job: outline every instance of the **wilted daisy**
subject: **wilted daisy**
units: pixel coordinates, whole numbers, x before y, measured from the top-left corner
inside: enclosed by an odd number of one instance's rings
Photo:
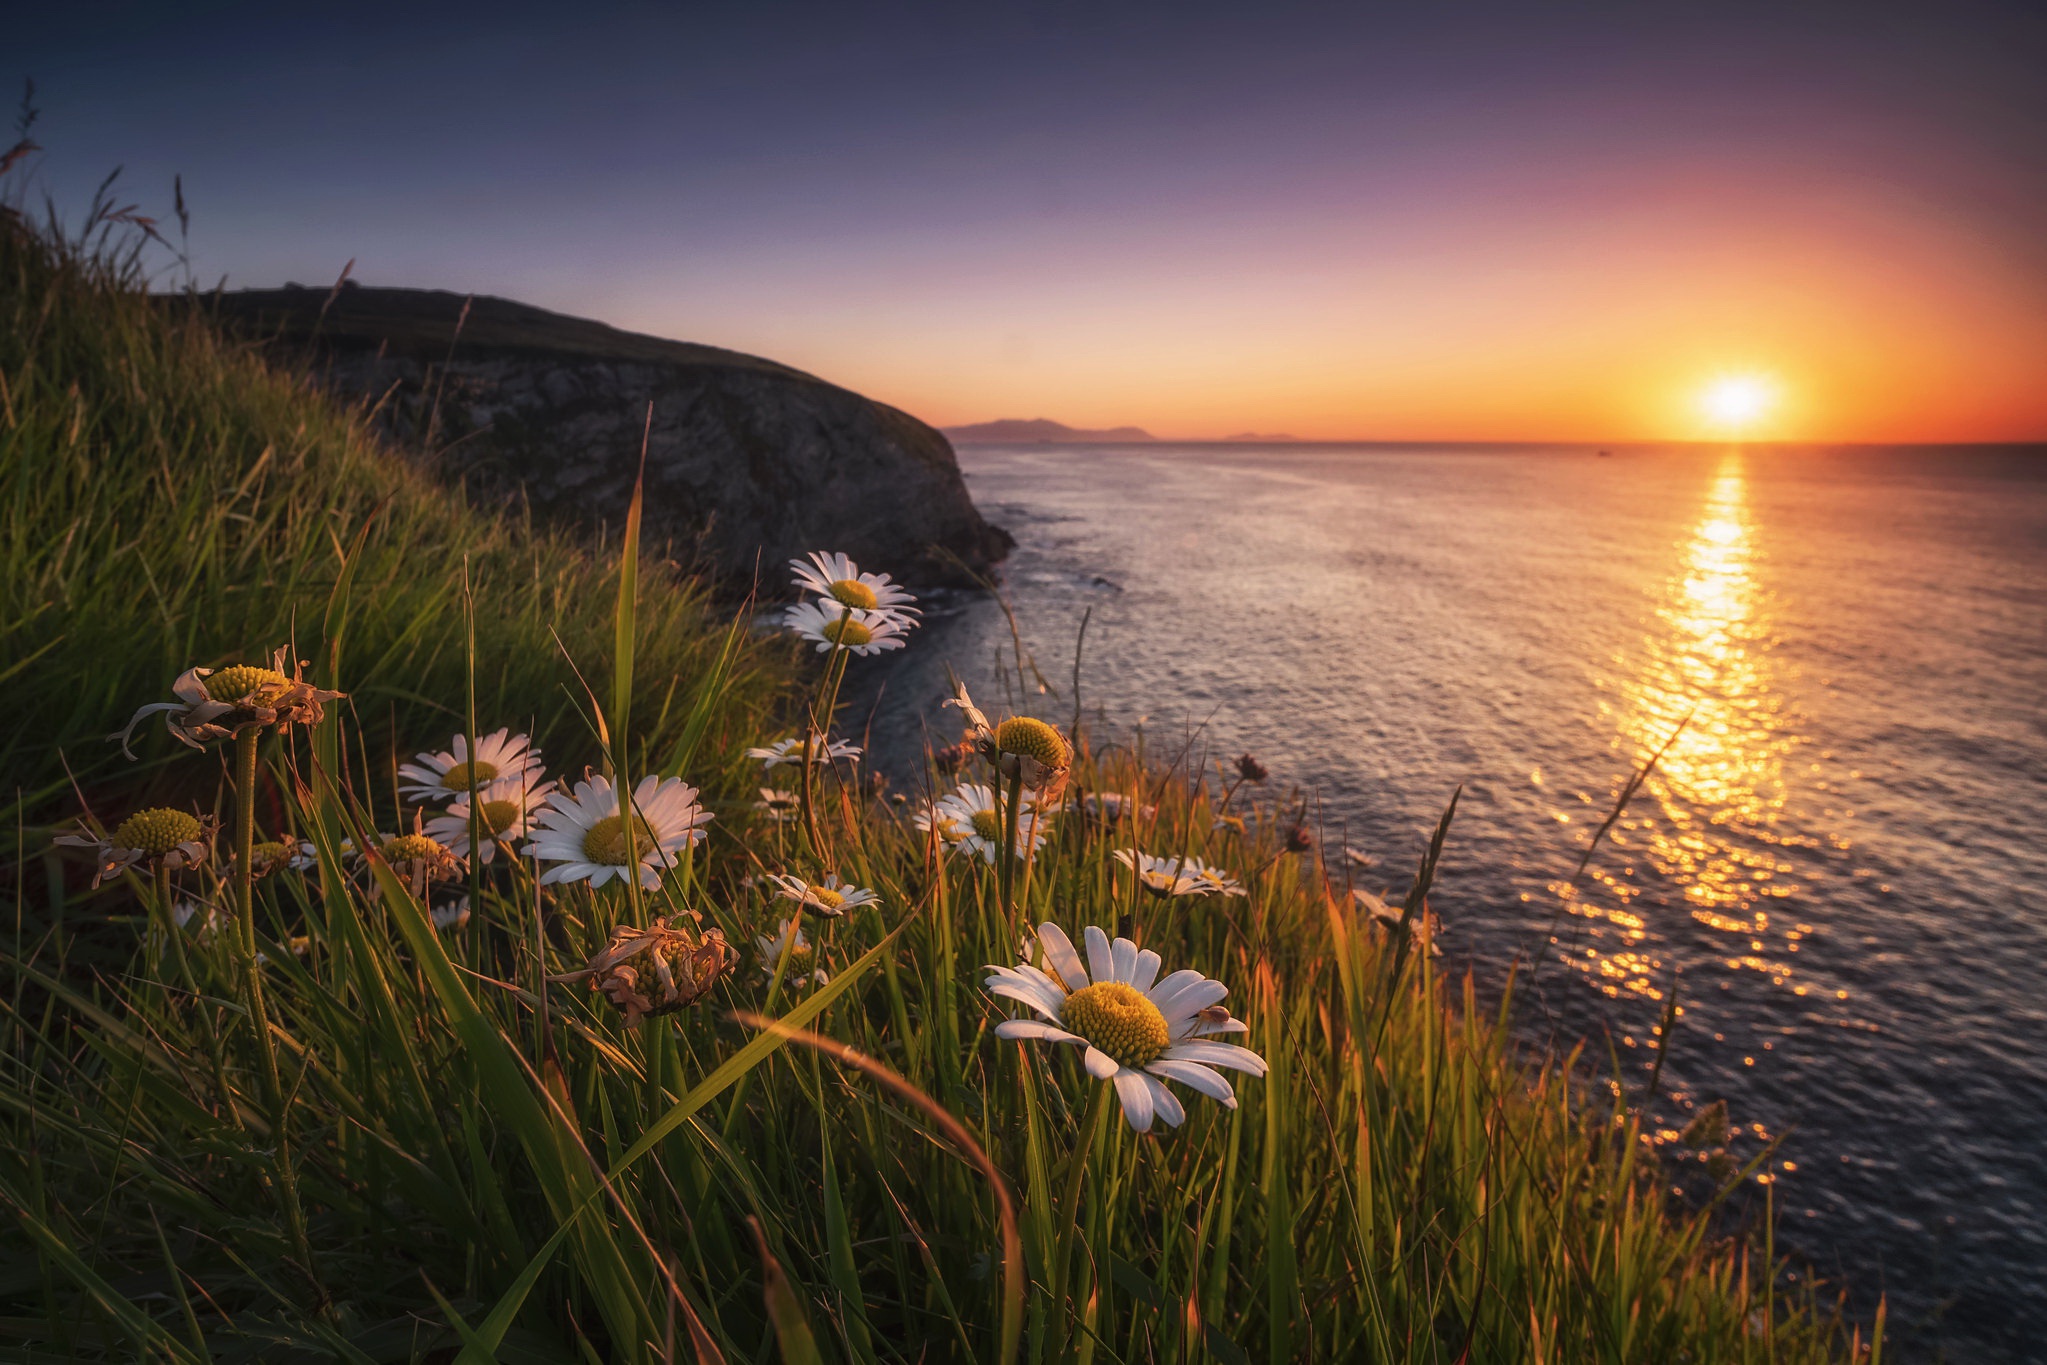
[[[800,812],[800,799],[797,793],[783,790],[764,787],[759,789],[760,799],[753,803],[754,809],[763,813],[774,823],[788,823],[797,818]]]
[[[251,850],[251,864],[253,877],[260,879],[295,863],[295,855],[292,847],[281,841],[268,840],[254,843]]]
[[[806,758],[805,738],[791,736],[767,746],[747,749],[743,756],[761,761],[765,772],[786,764],[801,764]],[[813,732],[809,737],[808,756],[815,762],[828,763],[840,760],[857,760],[862,754],[862,747],[840,740],[828,739]]]
[[[475,815],[483,840],[479,855],[483,864],[493,863],[496,847],[501,843],[508,845],[532,833],[531,819],[556,784],[550,781],[531,784],[536,769],[492,781],[478,793]],[[454,801],[445,812],[425,822],[425,833],[444,844],[456,858],[469,857],[472,808],[467,798]]]
[[[457,858],[448,848],[419,829],[416,824],[415,832],[386,839],[379,850],[383,859],[412,886],[415,895],[421,894],[428,883],[454,874],[459,866]]]
[[[1024,786],[1032,791],[1057,790],[1064,784],[1072,759],[1072,747],[1052,724],[1030,716],[1013,716],[994,726],[972,701],[963,683],[954,682],[955,696],[942,704],[959,708],[978,750],[1006,777],[1021,775]]]
[[[865,656],[904,647],[908,619],[881,612],[848,608],[807,599],[787,608],[783,619],[786,626],[803,638],[816,643],[818,653],[843,648],[855,654]]]
[[[815,967],[816,957],[814,948],[802,931],[799,917],[780,920],[777,937],[756,936],[764,976],[771,980],[779,970],[791,987],[828,984],[829,976],[823,969]]]
[[[707,994],[719,977],[734,967],[738,956],[718,928],[703,929],[698,912],[686,911],[670,917],[657,917],[647,929],[623,924],[614,927],[608,945],[592,957],[583,969],[548,978],[557,983],[589,978],[592,989],[601,991],[625,1014],[627,1026],[636,1026],[645,1017],[667,1014],[686,1007]]]
[[[150,808],[132,814],[104,838],[86,829],[80,833],[55,836],[54,844],[94,849],[96,858],[93,888],[133,866],[152,871],[159,867],[175,872],[204,862],[210,850],[211,825],[192,814],[170,808]]]
[[[1085,928],[1086,965],[1064,932],[1049,922],[1039,925],[1038,938],[1048,966],[990,966],[983,986],[993,994],[1022,1002],[1044,1018],[1005,1020],[994,1029],[999,1038],[1080,1045],[1089,1075],[1114,1084],[1127,1122],[1138,1132],[1148,1131],[1155,1117],[1175,1127],[1185,1120],[1184,1107],[1162,1081],[1176,1080],[1233,1108],[1237,1104],[1231,1085],[1214,1067],[1226,1067],[1261,1076],[1268,1070],[1264,1059],[1242,1046],[1205,1040],[1214,1035],[1249,1031],[1220,1006],[1228,987],[1189,969],[1159,979],[1161,956],[1124,938],[1111,939],[1097,926]]]
[[[416,762],[399,766],[400,793],[418,802],[432,802],[467,796],[496,781],[523,775],[539,776],[540,756],[526,735],[512,736],[508,728],[504,728],[478,739],[472,752],[466,736],[456,734],[448,751],[416,754]]]
[[[346,694],[316,689],[300,677],[304,663],[296,663],[288,676],[284,671],[288,651],[276,650],[270,667],[239,665],[219,670],[192,667],[173,683],[174,702],[147,704],[136,711],[125,729],[118,735],[124,754],[133,759],[127,743],[137,725],[150,714],[164,713],[168,730],[185,744],[198,749],[211,741],[230,737],[248,728],[316,723],[324,717],[324,704]]]
[[[822,881],[814,883],[793,875],[769,874],[767,879],[777,887],[778,897],[795,902],[803,909],[827,918],[837,918],[850,910],[881,902],[878,892],[844,883],[836,873],[828,873]]]
[[[995,863],[1003,838],[1003,823],[996,792],[986,784],[963,784],[939,800],[928,813],[918,816],[919,828],[936,831],[951,849]],[[1032,858],[1044,842],[1049,818],[1040,813],[1032,799],[1024,797],[1020,803],[1017,816],[1016,853],[1023,858]]]
[[[522,855],[560,864],[545,871],[538,880],[544,884],[588,879],[594,889],[614,877],[623,878],[632,864],[637,861],[640,885],[650,890],[659,887],[661,870],[678,864],[680,850],[705,838],[701,827],[713,818],[697,802],[698,790],[679,779],[649,776],[642,779],[633,792],[630,832],[611,781],[600,776],[577,783],[573,792],[556,791],[534,819],[533,841],[520,850]]]
[[[850,558],[842,553],[812,552],[807,559],[789,560],[797,585],[838,607],[883,612],[899,617],[914,617],[921,614],[912,605],[916,599],[886,574],[862,573]]]

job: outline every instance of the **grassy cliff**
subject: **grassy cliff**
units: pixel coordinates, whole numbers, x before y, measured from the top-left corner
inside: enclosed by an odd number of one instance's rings
[[[1075,752],[1066,793],[1122,798],[1058,811],[1032,859],[978,856],[968,831],[1004,846],[1017,789],[962,755],[993,820],[921,829],[842,762],[767,777],[810,792],[793,821],[730,795],[764,729],[779,667],[625,542],[614,560],[474,514],[367,442],[350,418],[185,318],[149,308],[122,269],[0,224],[0,645],[1,751],[25,853],[48,847],[22,820],[75,812],[67,771],[106,830],[147,803],[224,823],[197,867],[143,858],[87,894],[76,854],[49,886],[23,872],[0,955],[0,1349],[24,1360],[667,1361],[769,1360],[1825,1362],[1860,1350],[1754,1240],[1667,1202],[1626,1094],[1574,1084],[1566,1063],[1519,1054],[1506,1021],[1439,976],[1421,942],[1431,864],[1417,868],[1398,926],[1374,925],[1244,786],[1227,793],[1166,755]],[[468,867],[376,833],[409,827],[416,807],[394,790],[394,757],[507,724],[541,736],[552,776],[686,777],[705,789],[709,835],[650,883],[549,881],[514,851]],[[1201,1016],[1264,1059],[1227,1098],[1176,1085],[1186,1122],[1135,1132],[1071,1048],[996,1036],[1019,1008],[986,992],[982,964],[1014,964],[1033,924],[1101,925],[1229,987]],[[103,738],[189,666],[256,661],[289,642],[342,699],[319,724],[252,728],[200,754],[149,723],[141,764],[122,761]],[[632,1027],[580,971],[609,943],[664,916],[693,956],[664,960],[699,999]],[[1215,864],[1243,894],[1151,895],[1113,853],[1128,847]],[[876,896],[848,914],[806,916],[802,955],[764,945],[827,873]],[[653,809],[578,837],[585,853],[665,834]],[[257,869],[256,840],[287,836],[310,856]],[[828,715],[833,672],[867,662],[827,653],[817,698]],[[1041,957],[1056,991],[1079,992],[1079,968]]]

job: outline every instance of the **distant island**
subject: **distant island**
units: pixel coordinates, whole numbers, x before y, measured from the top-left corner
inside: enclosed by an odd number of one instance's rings
[[[1104,429],[1078,429],[1047,419],[1005,419],[975,424],[941,428],[945,435],[957,443],[1032,443],[1055,444],[1103,442],[1149,442],[1157,439],[1140,427],[1126,426]]]

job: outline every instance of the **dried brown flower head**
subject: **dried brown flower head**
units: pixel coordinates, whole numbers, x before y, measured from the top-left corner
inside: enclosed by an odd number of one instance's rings
[[[181,675],[172,688],[177,701],[145,705],[137,710],[118,738],[127,757],[133,758],[127,743],[137,725],[150,714],[164,713],[169,732],[191,747],[200,748],[213,740],[229,738],[248,728],[316,723],[324,717],[324,704],[346,694],[316,689],[300,677],[304,663],[296,663],[290,676],[284,672],[288,651],[278,649],[269,667],[239,665],[220,670],[193,668]]]
[[[627,1026],[636,1027],[643,1018],[671,1013],[693,1004],[709,992],[718,979],[734,967],[739,957],[718,928],[703,929],[698,912],[686,911],[670,917],[657,917],[648,928],[616,925],[607,946],[591,958],[583,970],[549,978],[556,983],[589,978],[592,989],[601,991],[624,1013]]]
[[[1245,753],[1236,760],[1236,767],[1240,780],[1255,783],[1261,783],[1268,779],[1269,773],[1267,768],[1251,754]]]

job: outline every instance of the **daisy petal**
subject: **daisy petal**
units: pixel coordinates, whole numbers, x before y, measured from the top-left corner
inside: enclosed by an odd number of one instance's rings
[[[1168,1025],[1169,1033],[1176,1036],[1183,1026],[1205,1008],[1219,1002],[1227,996],[1229,988],[1220,981],[1205,980],[1178,992],[1170,1005],[1160,1007]]]
[[[1138,1073],[1149,1087],[1156,1117],[1171,1127],[1178,1127],[1185,1121],[1186,1113],[1178,1098],[1160,1081],[1148,1075]]]
[[[1154,1115],[1153,1082],[1142,1072],[1118,1068],[1113,1078],[1118,1097],[1122,1104],[1124,1115],[1131,1128],[1140,1133],[1149,1131]]]
[[[1054,1021],[1060,1018],[1060,999],[1056,995],[1048,1000],[1046,989],[1020,976],[1011,976],[1000,978],[990,978],[984,988],[991,994],[1015,1000],[1030,1007]]]
[[[1007,1020],[997,1025],[994,1030],[996,1037],[1008,1040],[1023,1040],[1032,1039],[1056,1043],[1085,1043],[1084,1039],[1046,1023],[1035,1020]]]
[[[1135,967],[1131,975],[1129,983],[1140,992],[1149,992],[1157,977],[1162,961],[1159,954],[1149,949],[1144,949],[1137,953]]]
[[[1148,1065],[1147,1070],[1153,1075],[1177,1081],[1234,1109],[1237,1103],[1231,1083],[1219,1073],[1208,1067],[1195,1062],[1162,1057]]]
[[[1084,1064],[1089,1074],[1099,1080],[1108,1080],[1115,1076],[1121,1069],[1118,1063],[1095,1047],[1089,1044],[1084,1055]]]
[[[1263,1077],[1267,1071],[1267,1064],[1264,1059],[1248,1049],[1231,1044],[1202,1041],[1181,1041],[1168,1046],[1160,1056],[1160,1060],[1190,1061],[1240,1070]]]
[[[1039,935],[1048,963],[1070,990],[1080,990],[1090,985],[1090,979],[1070,939],[1057,925],[1049,921],[1039,926]]]
[[[1106,934],[1099,926],[1087,925],[1084,932],[1089,968],[1095,983],[1121,980],[1115,969],[1114,955]]]
[[[1111,945],[1115,980],[1126,983],[1130,982],[1135,970],[1138,955],[1136,944],[1127,938],[1117,937]]]
[[[1170,1009],[1176,996],[1183,990],[1207,979],[1201,972],[1185,969],[1172,973],[1146,993],[1163,1014]]]

